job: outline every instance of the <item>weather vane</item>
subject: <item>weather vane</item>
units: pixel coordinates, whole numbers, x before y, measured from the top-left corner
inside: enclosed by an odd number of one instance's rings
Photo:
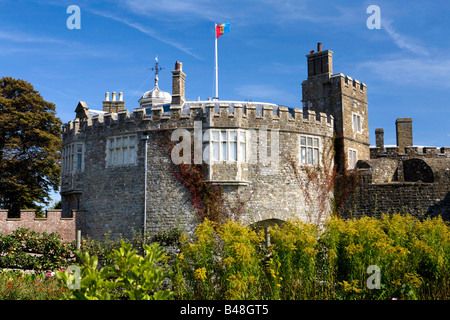
[[[158,77],[159,72],[165,68],[160,67],[159,65],[159,61],[157,55],[155,58],[155,63],[154,67],[151,68],[151,70],[155,72],[155,85],[159,84],[158,83],[159,78]]]

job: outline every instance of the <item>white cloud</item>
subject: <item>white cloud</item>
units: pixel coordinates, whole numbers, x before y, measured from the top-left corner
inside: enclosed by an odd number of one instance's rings
[[[398,47],[402,49],[405,49],[416,54],[427,56],[429,55],[428,50],[419,44],[417,40],[411,37],[403,35],[394,30],[390,21],[383,17],[382,22],[382,27]]]
[[[138,15],[149,16],[157,18],[162,15],[167,15],[177,17],[178,20],[188,20],[201,18],[210,21],[222,22],[220,21],[231,17],[236,20],[243,17],[243,13],[248,10],[241,10],[243,1],[235,1],[197,0],[169,0],[159,1],[137,0],[126,0],[123,6],[131,12]]]
[[[191,49],[184,46],[182,44],[167,37],[163,37],[157,32],[151,28],[135,22],[130,21],[126,19],[120,18],[111,14],[94,10],[88,10],[93,13],[101,16],[107,18],[120,22],[141,32],[157,40],[167,44],[176,48],[186,53],[187,54],[200,60],[203,60],[203,58],[194,53]]]
[[[8,41],[16,42],[29,43],[50,43],[59,44],[72,47],[73,43],[55,38],[46,36],[35,35],[21,32],[17,31],[4,31],[0,30],[0,39]]]
[[[421,57],[417,58],[388,58],[377,60],[373,60],[361,63],[359,67],[363,70],[374,72],[381,79],[397,83],[404,84],[424,85],[428,86],[432,85],[441,87],[450,88],[450,82],[448,79],[450,72],[450,58],[446,57],[435,57],[431,58],[425,57]]]

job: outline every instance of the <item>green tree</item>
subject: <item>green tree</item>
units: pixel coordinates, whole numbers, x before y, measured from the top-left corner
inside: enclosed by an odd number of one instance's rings
[[[48,204],[50,200],[50,194],[51,190],[57,191],[60,183],[60,171],[61,121],[56,115],[54,103],[46,102],[30,83],[23,80],[5,77],[0,79],[0,207],[10,209],[10,216],[18,216],[21,208],[39,208],[39,204]]]

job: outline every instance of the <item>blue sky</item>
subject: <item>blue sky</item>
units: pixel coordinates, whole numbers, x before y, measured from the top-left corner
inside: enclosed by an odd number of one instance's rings
[[[0,76],[10,76],[31,82],[47,101],[55,103],[58,116],[65,122],[72,120],[78,100],[85,101],[91,109],[101,109],[105,91],[123,91],[127,109],[132,110],[138,106],[138,100],[145,91],[152,89],[154,76],[149,68],[153,67],[155,55],[159,57],[160,65],[165,68],[160,74],[160,88],[171,93],[171,74],[176,60],[183,61],[183,70],[186,74],[186,98],[190,100],[203,99],[213,96],[214,52],[214,23],[230,22],[231,32],[219,38],[219,95],[221,100],[246,100],[270,102],[295,107],[301,107],[301,83],[307,76],[305,55],[321,41],[324,48],[334,51],[334,73],[342,73],[365,83],[368,87],[370,143],[375,145],[374,128],[384,127],[386,144],[395,144],[395,119],[401,117],[413,117],[413,144],[429,146],[450,146],[450,19],[450,4],[446,0],[378,1],[319,0],[293,1],[273,0],[243,1],[182,0],[64,1],[0,1]],[[70,4],[81,8],[81,29],[69,30],[65,24],[70,15],[65,12]],[[378,5],[381,11],[381,29],[368,29],[366,23],[370,15],[366,11],[370,5]]]

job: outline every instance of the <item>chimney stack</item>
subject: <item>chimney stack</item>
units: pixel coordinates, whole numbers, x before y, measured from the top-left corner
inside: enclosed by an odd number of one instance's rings
[[[410,118],[398,118],[396,121],[396,130],[397,140],[398,152],[401,153],[406,153],[406,151],[405,147],[409,146],[413,146],[412,125],[412,119]]]
[[[384,150],[384,129],[382,128],[376,128],[375,130],[376,142],[376,146],[379,150],[379,152],[383,152]]]
[[[105,99],[103,102],[103,111],[105,112],[112,113],[116,113],[120,111],[125,109],[125,103],[123,100],[123,92],[119,92],[119,101],[116,101],[116,92],[112,92],[112,98],[110,102],[110,93],[106,91],[105,95]]]
[[[317,52],[311,49],[310,54],[306,55],[308,64],[308,77],[325,74],[333,74],[332,57],[333,51],[329,50],[322,51],[322,43],[319,42],[317,45]]]
[[[183,73],[182,68],[182,63],[178,61],[176,61],[175,65],[175,69],[176,70],[172,71],[173,76],[172,87],[172,105],[176,105],[180,106],[184,104],[185,100],[185,79],[186,75]]]

